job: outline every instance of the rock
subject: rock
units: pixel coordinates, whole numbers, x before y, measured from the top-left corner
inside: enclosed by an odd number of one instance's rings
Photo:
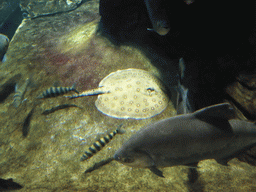
[[[61,96],[53,98],[38,100],[37,96],[57,82],[62,86],[70,86],[75,82],[79,91],[95,88],[104,77],[114,71],[129,68],[138,68],[149,71],[171,86],[177,72],[177,61],[162,56],[151,47],[144,48],[136,44],[121,44],[116,46],[99,31],[99,0],[87,1],[73,11],[30,19],[24,19],[13,37],[8,49],[6,62],[0,64],[0,166],[1,178],[6,180],[10,178],[23,187],[19,192],[28,192],[32,191],[43,192],[54,191],[58,192],[79,191],[132,191],[136,190],[143,191],[226,191],[230,190],[237,191],[252,191],[256,188],[255,181],[256,169],[246,163],[242,163],[235,159],[230,162],[230,166],[225,167],[217,164],[214,160],[203,161],[199,163],[199,168],[196,172],[184,167],[164,168],[165,179],[158,178],[147,170],[141,169],[131,169],[114,161],[110,162],[108,160],[123,143],[127,139],[143,126],[161,119],[175,115],[175,110],[171,101],[164,112],[151,118],[143,120],[122,120],[109,117],[98,111],[94,104],[96,97],[80,98],[70,100]],[[80,162],[81,157],[85,150],[93,143],[108,132],[115,130],[122,123],[126,133],[122,135],[118,135],[99,152],[85,162]],[[13,107],[13,97],[16,84],[22,85],[27,78],[31,78],[31,83],[27,88],[22,101],[18,108]],[[79,106],[60,109],[46,115],[42,114],[51,108],[67,104]],[[93,171],[84,173],[88,169],[94,167],[95,163],[106,164]],[[163,67],[166,62],[169,66],[169,70]],[[151,39],[149,44],[156,39]],[[143,36],[143,32],[138,34]]]
[[[249,89],[239,82],[234,82],[233,84],[228,86],[226,89],[226,91],[233,100],[239,105],[239,109],[244,113],[247,118],[251,119],[255,119],[256,117],[256,93],[255,89]],[[253,86],[255,83],[255,81],[253,81],[253,76],[249,79],[252,81],[247,81],[247,84],[249,84]],[[245,77],[242,77],[243,81],[245,80]]]
[[[30,18],[34,18],[40,16],[53,14],[66,12],[69,11],[76,9],[82,1],[83,0],[55,0],[51,1],[47,0],[40,1],[36,0],[21,0],[20,5],[22,11],[26,11],[28,13],[28,17]]]

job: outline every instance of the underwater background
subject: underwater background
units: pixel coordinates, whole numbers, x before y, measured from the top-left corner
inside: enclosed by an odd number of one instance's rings
[[[0,87],[0,191],[44,192],[93,191],[221,191],[256,191],[256,148],[251,148],[243,154],[229,161],[227,166],[220,165],[213,159],[200,161],[197,169],[191,169],[185,166],[178,166],[161,168],[165,178],[152,174],[149,169],[132,168],[113,161],[113,155],[128,139],[144,126],[176,115],[177,86],[179,79],[179,59],[184,58],[186,65],[183,83],[191,90],[190,101],[196,110],[218,103],[229,101],[237,111],[238,118],[254,121],[256,117],[256,80],[255,75],[256,47],[256,3],[252,1],[248,2],[228,4],[218,0],[214,2],[197,0],[188,5],[188,1],[174,0],[171,4],[166,0],[160,1],[165,8],[165,13],[170,20],[170,31],[164,35],[159,35],[152,25],[144,0],[1,0],[0,9]],[[101,150],[89,158],[83,156],[89,149],[98,140],[105,137]],[[142,70],[136,71],[123,72],[130,68]],[[121,127],[123,134],[115,133]],[[79,93],[87,96],[75,98]],[[129,102],[123,106],[127,95]],[[148,100],[155,94],[154,100]],[[236,12],[247,12],[241,15]]]

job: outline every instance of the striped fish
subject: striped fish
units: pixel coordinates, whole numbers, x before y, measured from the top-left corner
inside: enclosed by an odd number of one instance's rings
[[[72,87],[51,87],[43,92],[42,95],[41,95],[36,98],[45,98],[56,97],[72,91],[77,92],[75,93],[79,93],[75,88],[75,84],[73,84]]]
[[[27,78],[23,85],[20,87],[19,88],[17,84],[16,83],[15,89],[15,93],[13,97],[13,104],[15,108],[16,106],[16,108],[21,104],[23,97],[24,94],[30,81],[29,78]]]
[[[123,124],[119,125],[119,128],[112,132],[101,138],[91,145],[88,149],[88,151],[85,151],[85,152],[81,158],[80,160],[83,161],[89,159],[91,157],[103,148],[106,144],[110,142],[115,135],[119,133],[119,134],[123,134],[124,132],[125,131],[120,129],[122,125]]]

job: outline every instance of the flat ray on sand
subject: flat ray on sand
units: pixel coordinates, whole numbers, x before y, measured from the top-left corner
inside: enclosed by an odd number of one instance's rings
[[[128,119],[126,118],[142,119],[149,118],[161,113],[168,105],[169,99],[166,93],[166,90],[162,82],[156,77],[152,74],[146,71],[140,69],[136,69],[130,68],[131,69],[120,70],[111,73],[102,80],[99,84],[99,88],[94,89],[85,91],[80,94],[71,96],[70,98],[74,98],[92,95],[98,95],[98,99],[96,100],[95,104],[98,110],[107,115],[113,117],[117,118],[121,118]]]

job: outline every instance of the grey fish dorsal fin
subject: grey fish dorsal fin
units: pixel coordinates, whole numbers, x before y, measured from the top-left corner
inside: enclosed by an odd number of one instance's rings
[[[218,104],[207,107],[199,110],[193,113],[193,115],[197,118],[203,120],[207,120],[210,116],[210,118],[223,119],[227,119],[227,120],[236,118],[236,115],[234,110],[232,106],[228,103],[220,103],[222,104]]]

